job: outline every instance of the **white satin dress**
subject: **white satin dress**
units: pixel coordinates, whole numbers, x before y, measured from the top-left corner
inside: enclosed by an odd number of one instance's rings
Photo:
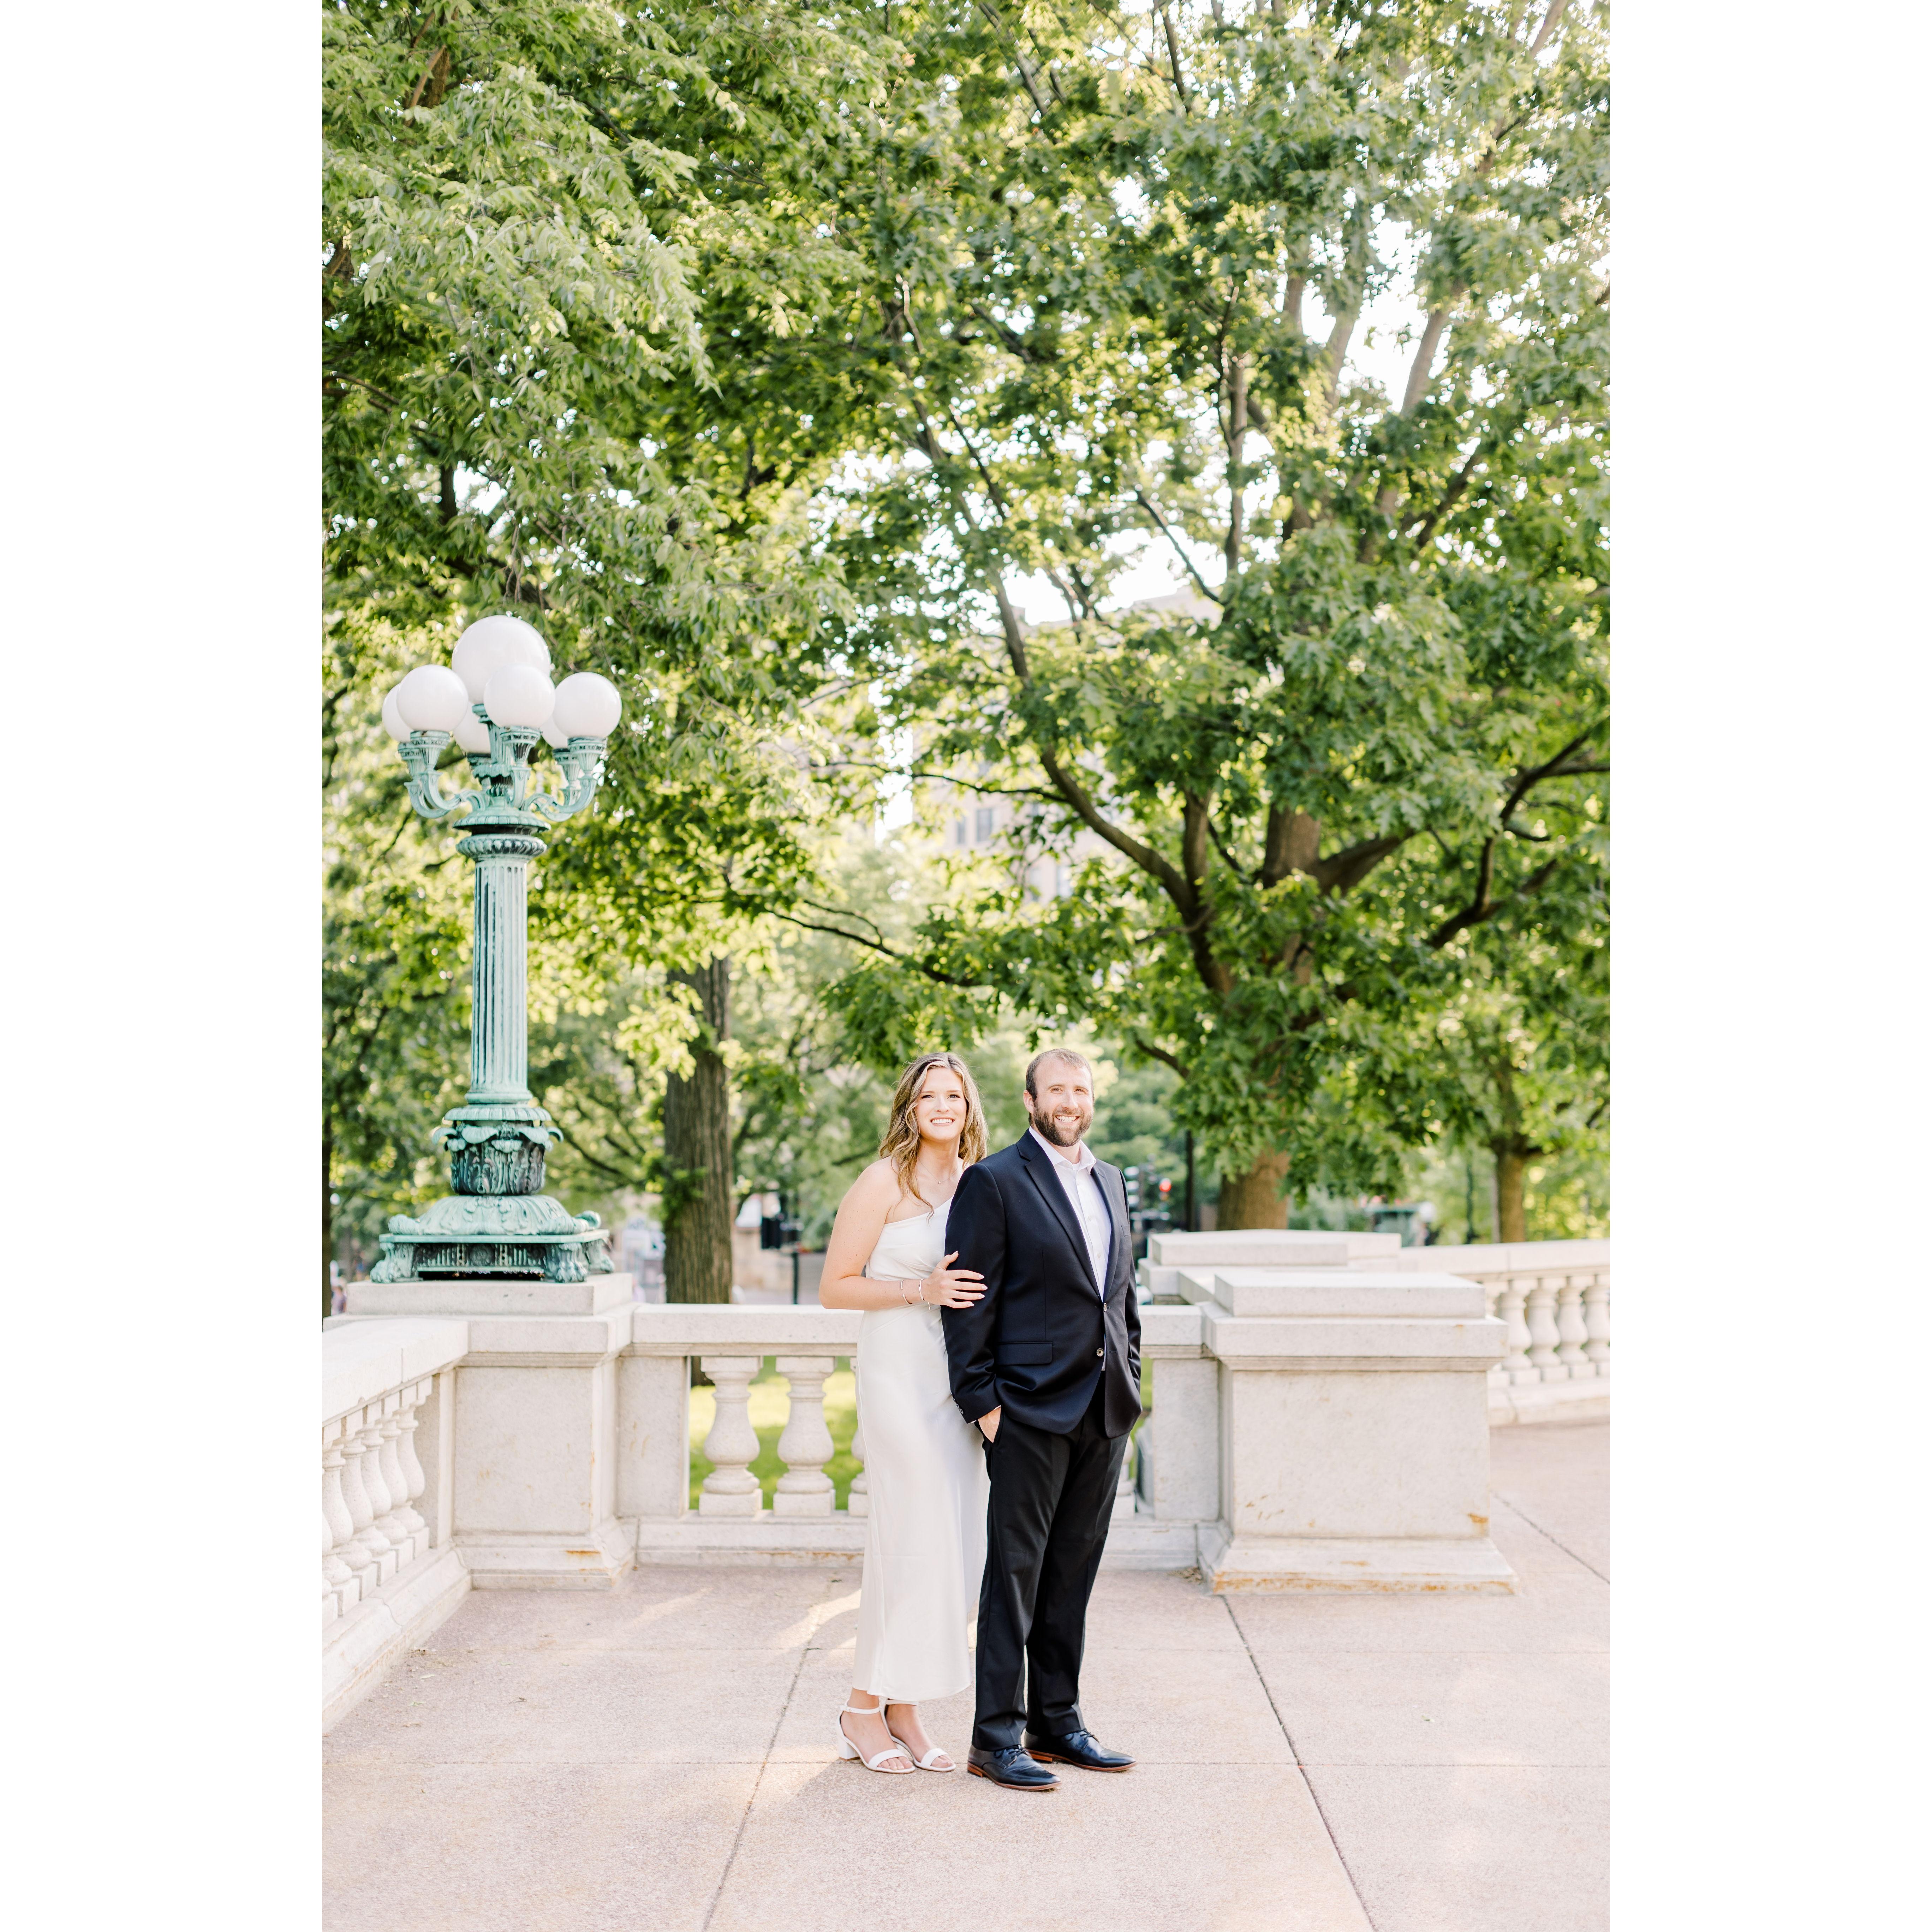
[[[988,1486],[978,1432],[963,1419],[952,1400],[940,1309],[916,1302],[863,1313],[855,1366],[869,1501],[854,1687],[892,1702],[920,1702],[963,1691],[974,1680],[969,1649],[985,1562]],[[874,1280],[909,1280],[928,1275],[944,1257],[947,1203],[926,1214],[887,1223],[864,1270]]]

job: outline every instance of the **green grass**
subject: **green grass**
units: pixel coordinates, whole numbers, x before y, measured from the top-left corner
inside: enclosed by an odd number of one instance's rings
[[[776,1447],[788,1417],[789,1382],[777,1373],[775,1358],[766,1357],[750,1387],[748,1413],[761,1447],[750,1468],[761,1482],[765,1504],[770,1508],[778,1477],[784,1472]],[[841,1358],[824,1386],[826,1420],[835,1444],[834,1456],[825,1467],[835,1486],[835,1508],[847,1508],[850,1483],[861,1467],[850,1451],[856,1421],[855,1386],[849,1358]],[[690,1390],[689,1415],[691,1450],[690,1508],[695,1511],[703,1480],[715,1466],[703,1454],[703,1444],[715,1418],[715,1397],[710,1387],[695,1387]],[[1144,1363],[1141,1390],[1143,1416],[1136,1433],[1152,1413],[1152,1365]]]

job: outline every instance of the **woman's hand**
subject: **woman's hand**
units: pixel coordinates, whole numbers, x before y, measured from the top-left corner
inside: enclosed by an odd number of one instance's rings
[[[983,1278],[976,1270],[952,1270],[950,1264],[957,1258],[957,1250],[947,1255],[940,1265],[920,1283],[920,1298],[932,1306],[959,1308],[969,1306],[984,1296]]]

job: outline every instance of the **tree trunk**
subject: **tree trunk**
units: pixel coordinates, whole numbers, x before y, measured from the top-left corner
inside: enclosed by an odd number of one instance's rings
[[[1274,1153],[1264,1156],[1246,1172],[1222,1176],[1216,1223],[1217,1229],[1244,1228],[1286,1228],[1288,1209],[1284,1190],[1289,1164],[1286,1154]]]
[[[729,958],[721,953],[693,972],[671,976],[698,994],[702,1029],[691,1046],[693,1066],[688,1078],[672,1075],[668,1081],[664,1110],[666,1187],[664,1203],[666,1300],[673,1303],[722,1303],[729,1301],[733,1274],[731,1235],[734,1202],[727,1069],[718,1048],[728,1036]]]
[[[1498,1239],[1504,1244],[1526,1241],[1524,1198],[1525,1171],[1530,1150],[1514,1143],[1503,1142],[1493,1148],[1496,1163]]]

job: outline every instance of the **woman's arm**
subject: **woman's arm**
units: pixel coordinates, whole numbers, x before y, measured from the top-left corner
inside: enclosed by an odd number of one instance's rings
[[[934,1306],[962,1306],[981,1293],[976,1276],[964,1279],[946,1265],[955,1258],[950,1255],[932,1274],[920,1280],[872,1280],[862,1273],[901,1194],[892,1164],[882,1160],[866,1169],[842,1202],[828,1245],[818,1292],[821,1306],[864,1310],[898,1307],[922,1299]]]

